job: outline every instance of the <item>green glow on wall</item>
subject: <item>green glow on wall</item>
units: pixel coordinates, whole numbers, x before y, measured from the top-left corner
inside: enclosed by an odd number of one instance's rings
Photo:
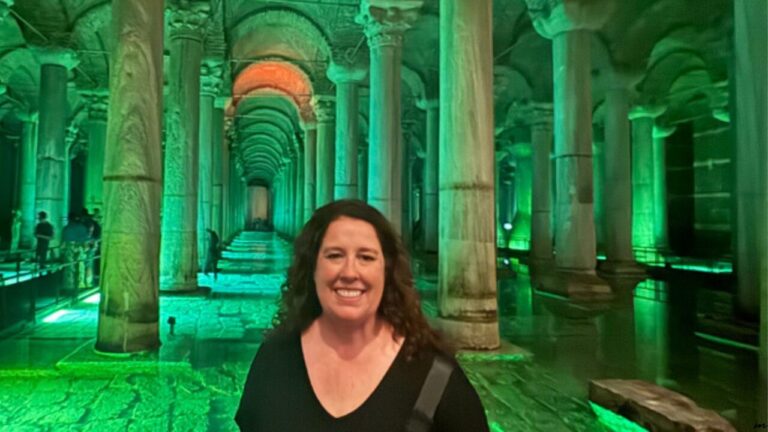
[[[648,429],[644,428],[636,423],[631,421],[620,415],[601,406],[590,401],[589,404],[599,421],[611,431],[620,432],[648,432]]]
[[[490,428],[491,432],[507,432],[496,422],[491,422],[490,424]]]

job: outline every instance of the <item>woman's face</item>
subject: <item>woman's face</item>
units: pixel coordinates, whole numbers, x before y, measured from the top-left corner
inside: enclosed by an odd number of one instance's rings
[[[364,324],[376,318],[376,314],[383,295],[385,276],[385,265],[383,252],[376,231],[371,224],[362,220],[341,216],[329,225],[321,244],[317,258],[314,280],[323,315],[343,322]]]

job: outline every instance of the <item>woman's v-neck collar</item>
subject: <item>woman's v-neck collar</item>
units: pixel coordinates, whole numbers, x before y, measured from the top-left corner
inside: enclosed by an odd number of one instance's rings
[[[348,413],[338,417],[334,416],[328,412],[319,399],[310,379],[302,344],[301,341],[301,333],[299,333],[296,342],[298,344],[299,356],[303,372],[303,380],[310,393],[313,400],[317,407],[328,420],[335,422],[340,422],[348,419],[354,416],[360,412],[375,399],[382,390],[382,388],[387,381],[390,380],[394,369],[398,366],[401,361],[401,357],[403,354],[403,348],[405,341],[401,344],[395,357],[380,381],[374,389],[362,403],[354,409]]]

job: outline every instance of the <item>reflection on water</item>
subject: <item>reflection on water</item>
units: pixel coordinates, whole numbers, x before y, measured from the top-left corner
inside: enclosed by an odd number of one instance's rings
[[[607,378],[640,379],[660,385],[690,397],[703,407],[713,409],[730,420],[740,429],[751,429],[756,420],[758,381],[758,355],[746,346],[733,346],[702,337],[698,320],[699,311],[713,309],[713,301],[722,300],[722,292],[714,296],[700,278],[693,284],[647,280],[637,283],[611,283],[617,298],[609,302],[578,302],[533,289],[542,285],[518,264],[513,276],[498,280],[501,335],[513,343],[529,350],[534,354],[535,362],[551,369],[562,379],[563,385],[572,385],[576,394],[586,397],[588,380]]]

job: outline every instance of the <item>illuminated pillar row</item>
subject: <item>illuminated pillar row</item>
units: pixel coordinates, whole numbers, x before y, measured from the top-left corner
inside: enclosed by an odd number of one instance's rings
[[[221,66],[211,62],[204,62],[201,67],[200,86],[199,146],[199,156],[198,161],[199,177],[197,202],[198,206],[197,231],[198,267],[204,269],[207,251],[208,236],[206,229],[212,229],[213,165],[213,144],[215,104],[221,83]]]
[[[424,212],[421,226],[424,230],[424,251],[437,253],[438,235],[438,159],[439,137],[439,99],[428,99],[419,103],[426,111],[426,154],[424,162],[424,178],[423,192]]]
[[[315,209],[316,195],[316,146],[317,132],[315,123],[309,122],[302,124],[304,135],[304,201],[303,222],[309,221]]]
[[[297,156],[295,161],[296,167],[295,193],[296,197],[293,215],[293,230],[294,236],[299,233],[304,224],[303,215],[305,209],[304,198],[305,192],[304,175],[305,165],[303,152],[300,152]]]
[[[317,122],[316,168],[315,169],[316,178],[315,182],[316,186],[316,190],[315,207],[318,208],[333,201],[334,188],[335,134],[335,104],[334,97],[328,96],[318,96],[313,101]]]
[[[363,137],[358,150],[358,200],[367,201],[368,191],[368,156],[369,146]]]
[[[169,13],[170,39],[170,70],[168,74],[168,104],[165,121],[166,129],[161,258],[160,289],[172,291],[185,291],[197,289],[198,251],[197,233],[199,170],[200,72],[202,57],[202,34],[209,7],[207,3],[194,3],[186,7],[172,8]]]
[[[653,150],[653,134],[655,119],[665,111],[665,107],[651,106],[637,106],[630,112],[629,117],[632,122],[632,159],[631,163],[632,187],[632,242],[637,260],[643,262],[652,262],[657,260],[657,251],[654,239],[654,172],[658,169],[655,165]]]
[[[516,165],[514,181],[514,198],[516,211],[512,223],[512,230],[509,247],[516,250],[529,250],[530,246],[531,230],[532,198],[532,169],[531,146],[529,143],[518,143],[512,147],[512,153],[515,158]]]
[[[363,68],[332,63],[327,74],[330,80],[336,84],[336,119],[334,181],[333,199],[358,198],[358,170],[357,162],[359,131],[359,85],[367,76],[367,71]]]
[[[85,186],[85,206],[91,213],[96,208],[102,209],[103,203],[103,191],[104,187],[103,180],[105,146],[106,142],[107,124],[108,94],[92,94],[87,96],[89,107],[88,136],[88,144]]]
[[[21,152],[21,172],[20,176],[21,180],[20,206],[22,222],[20,240],[20,249],[30,249],[34,247],[36,243],[34,235],[34,229],[36,222],[35,206],[37,166],[37,131],[38,113],[24,112],[26,113],[18,114],[23,124]]]
[[[451,0],[440,0],[440,96],[451,103],[442,104],[440,114],[439,165],[439,205],[440,211],[438,293],[440,327],[459,348],[491,349],[499,346],[496,286],[496,258],[494,204],[494,160],[492,30],[492,1],[458,2]],[[467,113],[473,113],[472,121],[468,121]]]
[[[160,212],[162,184],[163,42],[164,1],[160,0],[113,0],[112,5],[112,33],[115,37],[110,57],[110,92],[109,121],[104,161],[104,226],[102,235],[101,292],[96,350],[124,353],[157,349],[160,343],[158,331],[159,307],[158,296],[159,284]]]
[[[532,176],[531,187],[532,191],[531,204],[532,209],[531,220],[531,226],[530,261],[532,265],[541,265],[551,262],[553,258],[553,234],[551,221],[552,217],[552,185],[551,180],[552,176],[551,161],[553,140],[552,133],[552,108],[545,105],[537,105],[531,118],[532,164]]]
[[[58,246],[62,228],[66,222],[67,203],[65,199],[68,186],[66,168],[69,162],[65,140],[68,114],[67,85],[69,71],[78,64],[74,51],[63,49],[45,48],[35,50],[41,63],[38,138],[37,149],[36,204],[36,212],[44,211],[48,213],[48,221],[54,226],[54,239],[50,242],[50,247]]]
[[[231,238],[230,222],[229,217],[231,213],[232,200],[230,182],[230,160],[231,156],[230,149],[230,130],[232,122],[231,118],[222,118],[223,122],[221,153],[221,207],[221,237],[222,241],[227,241]]]
[[[602,189],[605,220],[605,245],[606,261],[600,270],[619,275],[623,274],[642,273],[641,269],[636,265],[632,247],[633,197],[632,185],[631,152],[629,113],[630,88],[636,83],[634,79],[614,73],[611,81],[611,85],[606,94],[605,113],[604,183],[609,186]]]
[[[402,203],[401,199],[402,191],[403,152],[401,126],[401,63],[403,34],[417,18],[418,8],[417,2],[410,2],[412,9],[402,9],[394,7],[386,10],[363,1],[357,21],[364,26],[370,53],[369,159],[368,182],[368,203],[382,212],[385,217],[391,222],[397,231],[401,232]]]

